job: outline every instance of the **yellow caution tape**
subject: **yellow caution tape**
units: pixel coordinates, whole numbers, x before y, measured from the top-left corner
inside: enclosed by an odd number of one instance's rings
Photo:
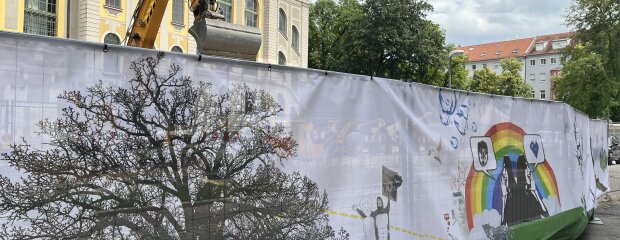
[[[416,237],[429,239],[444,240],[446,239],[439,237],[427,234],[421,234],[410,231],[403,228],[401,228],[390,225],[390,229],[391,229],[411,235]],[[355,219],[362,219],[362,217],[357,214],[351,214],[343,212],[339,212],[332,210],[327,209],[326,212],[331,215],[335,215],[352,218]]]

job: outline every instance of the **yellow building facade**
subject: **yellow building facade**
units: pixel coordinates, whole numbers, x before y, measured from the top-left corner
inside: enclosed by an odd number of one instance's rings
[[[48,35],[58,37],[66,37],[67,14],[66,13],[68,0],[42,1],[40,0],[0,0],[0,31],[23,32],[42,35]],[[33,30],[28,23],[33,23],[26,17],[32,17],[39,21],[48,20],[53,20],[54,26],[48,26],[45,30],[53,31],[52,34],[41,34],[29,31]],[[44,1],[45,5],[41,4]],[[37,29],[42,31],[44,29]]]
[[[20,32],[104,43],[118,43],[123,44],[127,30],[139,0],[0,0],[0,31]],[[308,10],[309,4],[307,0],[219,0],[222,9],[228,21],[234,24],[254,26],[258,28],[262,35],[262,44],[257,57],[258,62],[289,65],[307,68],[308,31]],[[193,16],[188,7],[188,0],[169,0],[168,5],[155,42],[155,48],[165,51],[173,51],[196,54],[196,43],[188,31],[193,22]]]

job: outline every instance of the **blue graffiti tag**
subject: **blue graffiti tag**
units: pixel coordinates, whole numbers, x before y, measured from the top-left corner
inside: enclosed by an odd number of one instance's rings
[[[450,116],[453,115],[456,109],[456,93],[454,90],[451,95],[449,94],[445,96],[442,94],[442,90],[440,88],[439,95],[439,101],[441,109],[440,118],[440,120],[444,126],[448,126],[450,123]]]
[[[459,105],[457,98],[456,91],[445,92],[440,88],[438,96],[440,107],[439,119],[442,125],[447,126],[453,125],[461,136],[465,136],[469,127],[469,118],[470,102],[466,101],[465,103]],[[453,135],[451,142],[453,148],[458,148],[458,139]],[[473,132],[477,132],[477,127],[475,122],[471,122],[471,129]]]
[[[454,125],[459,133],[463,136],[466,134],[468,128],[469,110],[469,106],[465,104],[462,104],[458,110],[455,117],[454,121]]]
[[[459,143],[458,139],[454,136],[452,136],[450,140],[451,146],[455,149],[457,149],[459,144]]]

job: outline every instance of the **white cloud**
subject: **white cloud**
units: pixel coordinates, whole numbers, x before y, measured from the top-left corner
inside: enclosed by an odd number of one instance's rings
[[[447,42],[459,45],[470,45],[488,42],[530,37],[541,35],[568,31],[569,29],[564,23],[564,16],[571,0],[548,0],[544,1],[534,0],[428,0],[434,7],[435,11],[429,14],[429,19],[439,24],[446,32]]]
[[[565,24],[564,17],[572,0],[453,0],[425,0],[434,6],[434,11],[428,15],[429,19],[440,25],[446,33],[447,42],[462,46],[536,36],[571,31]],[[317,0],[310,0],[311,4]]]

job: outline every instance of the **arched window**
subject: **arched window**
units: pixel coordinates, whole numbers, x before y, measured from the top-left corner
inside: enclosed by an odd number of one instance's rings
[[[104,39],[104,43],[109,44],[119,45],[120,43],[120,38],[115,34],[113,33],[109,33],[105,35]]]
[[[231,22],[232,16],[232,4],[233,4],[231,0],[219,0],[218,2],[225,18],[225,21],[230,22]]]
[[[287,36],[287,18],[286,14],[282,8],[280,8],[279,11],[279,30],[286,38]]]
[[[171,49],[172,53],[173,52],[183,53],[183,51],[181,47],[177,46],[173,46]]]
[[[245,0],[245,14],[246,26],[257,27],[258,13],[257,15],[258,10],[258,7],[257,0]]]
[[[292,26],[292,33],[291,37],[292,41],[291,45],[294,50],[298,52],[299,52],[299,33],[296,27],[297,26]]]
[[[278,55],[278,64],[281,65],[286,65],[286,58],[284,54],[283,52],[282,54],[281,50]]]

